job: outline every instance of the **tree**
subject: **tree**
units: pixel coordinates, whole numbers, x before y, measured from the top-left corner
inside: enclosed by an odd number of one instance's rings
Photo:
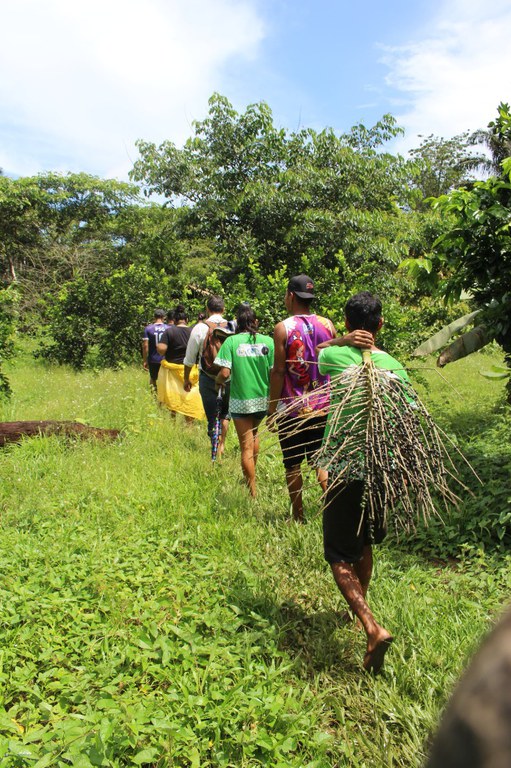
[[[138,144],[140,155],[130,175],[133,180],[146,186],[146,194],[162,194],[179,213],[177,224],[180,236],[212,245],[216,260],[207,262],[211,272],[205,284],[227,286],[234,301],[254,296],[269,328],[281,309],[273,291],[285,284],[286,276],[304,271],[314,273],[319,293],[325,297],[323,308],[342,324],[344,302],[350,292],[363,287],[386,294],[389,303],[398,300],[404,278],[396,275],[399,263],[410,251],[408,229],[418,232],[417,217],[409,214],[408,195],[409,163],[383,151],[384,143],[401,131],[389,114],[370,129],[359,124],[346,134],[338,135],[329,128],[319,132],[306,128],[294,133],[275,127],[270,108],[264,103],[251,105],[240,115],[223,96],[213,95],[207,118],[194,124],[194,134],[180,149],[168,141],[158,146],[141,140]],[[185,256],[183,271],[190,263]]]
[[[412,198],[412,205],[421,209],[425,209],[429,206],[425,201],[431,197],[438,197],[475,180],[474,171],[487,168],[489,159],[484,155],[475,153],[471,148],[475,143],[474,136],[467,131],[448,139],[431,135],[422,138],[420,146],[410,151],[410,155],[413,161],[411,166],[412,174],[411,182],[415,192]]]
[[[468,292],[472,298],[472,303],[480,312],[478,319],[484,326],[483,342],[494,337],[503,348],[509,366],[511,359],[511,156],[502,161],[500,175],[490,177],[485,181],[475,182],[470,189],[457,189],[432,201],[432,206],[449,224],[449,228],[435,242],[431,259],[431,270],[439,276],[439,289],[447,300],[459,299],[463,292]],[[511,115],[506,105],[499,105],[498,129],[504,147],[511,139]]]
[[[38,176],[13,180],[0,176],[0,266],[4,283],[17,282],[21,288],[22,309],[33,307],[36,300],[48,289],[57,290],[61,283],[75,276],[90,273],[108,265],[112,256],[123,244],[115,225],[123,212],[137,200],[137,188],[133,185],[111,180],[104,180],[85,174],[66,174],[47,173]]]
[[[271,111],[264,103],[249,106],[244,114],[238,114],[224,97],[215,94],[211,99],[208,118],[194,124],[195,135],[180,150],[169,141],[158,146],[138,141],[140,156],[131,173],[133,180],[147,184],[147,192],[164,195],[170,202],[183,208],[183,231],[216,241],[224,273],[230,279],[243,272],[249,259],[254,259],[266,274],[285,264],[292,272],[300,268],[302,257],[320,248],[324,264],[334,267],[336,256],[354,230],[373,229],[366,213],[377,210],[391,217],[397,214],[395,201],[403,176],[402,165],[398,159],[376,152],[376,147],[398,132],[390,115],[369,131],[358,125],[351,134],[338,137],[331,129],[318,133],[309,128],[291,134],[274,126]]]
[[[470,144],[484,144],[489,149],[491,157],[487,162],[485,168],[497,175],[501,174],[502,163],[507,157],[511,156],[511,138],[509,134],[509,121],[510,107],[508,103],[501,102],[498,107],[498,114],[497,118],[489,123],[487,129],[475,131],[470,137]]]

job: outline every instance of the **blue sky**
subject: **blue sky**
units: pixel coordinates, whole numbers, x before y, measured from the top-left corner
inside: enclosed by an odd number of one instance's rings
[[[407,132],[391,149],[405,153],[420,142],[419,135],[451,136],[468,129],[484,128],[495,115],[498,101],[511,101],[511,0],[386,0],[349,0],[167,0],[20,0],[0,3],[0,167],[9,175],[29,175],[50,170],[84,172],[125,180],[136,156],[135,139],[159,142],[168,139],[179,145],[192,133],[191,122],[206,115],[208,98],[215,90],[227,96],[240,112],[250,103],[263,100],[270,105],[277,125],[292,130],[306,126],[318,129],[328,126],[342,133],[359,121],[370,127],[385,113],[391,112]]]

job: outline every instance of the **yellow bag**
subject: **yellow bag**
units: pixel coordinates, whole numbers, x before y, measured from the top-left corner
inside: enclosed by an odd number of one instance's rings
[[[162,360],[157,381],[157,393],[159,402],[171,410],[195,419],[206,419],[198,386],[198,371],[197,366],[193,366],[190,373],[190,381],[192,385],[190,392],[185,392],[183,387],[184,381],[184,365],[172,363]]]

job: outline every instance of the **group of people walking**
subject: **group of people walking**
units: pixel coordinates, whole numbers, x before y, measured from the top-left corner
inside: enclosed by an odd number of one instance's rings
[[[256,496],[256,468],[259,449],[259,425],[267,416],[267,428],[278,435],[293,518],[298,522],[304,522],[302,464],[305,459],[313,465],[326,500],[323,515],[324,553],[339,589],[366,632],[367,646],[363,663],[366,670],[378,673],[392,639],[391,634],[377,623],[365,599],[372,573],[372,544],[382,541],[386,532],[382,524],[377,530],[367,525],[366,502],[360,483],[352,482],[340,493],[329,487],[327,472],[315,464],[314,459],[329,428],[329,376],[362,361],[362,349],[370,350],[376,365],[402,367],[375,347],[375,336],[382,324],[381,302],[367,291],[353,296],[346,306],[347,335],[338,338],[332,321],[313,312],[314,282],[308,275],[297,275],[289,280],[284,300],[288,317],[276,325],[272,336],[259,334],[256,315],[248,303],[240,304],[234,321],[230,322],[224,317],[224,301],[216,295],[208,299],[206,316],[190,328],[184,307],[177,307],[171,322],[165,323],[162,311],[156,310],[153,323],[145,329],[143,344],[144,366],[149,370],[151,385],[157,392],[159,401],[173,412],[181,412],[188,418],[207,418],[209,439],[215,439],[215,427],[220,419],[218,454],[223,454],[229,421],[233,421],[240,444],[242,473],[251,496]],[[208,358],[214,349],[214,361]]]

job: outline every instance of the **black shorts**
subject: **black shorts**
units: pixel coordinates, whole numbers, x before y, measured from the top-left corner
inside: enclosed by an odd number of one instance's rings
[[[310,462],[321,446],[325,430],[327,418],[326,413],[321,415],[299,418],[286,415],[278,419],[278,435],[283,457],[284,468],[289,469],[300,465],[305,458]]]
[[[387,534],[383,513],[377,511],[375,524],[371,527],[368,522],[366,510],[362,506],[364,484],[363,480],[354,480],[341,490],[335,487],[328,489],[323,510],[323,525],[324,555],[327,562],[332,563],[346,562],[351,564],[360,560],[365,545],[381,543]]]
[[[148,362],[148,366],[150,377],[153,381],[157,380],[159,371],[161,366],[161,363],[154,363]]]

